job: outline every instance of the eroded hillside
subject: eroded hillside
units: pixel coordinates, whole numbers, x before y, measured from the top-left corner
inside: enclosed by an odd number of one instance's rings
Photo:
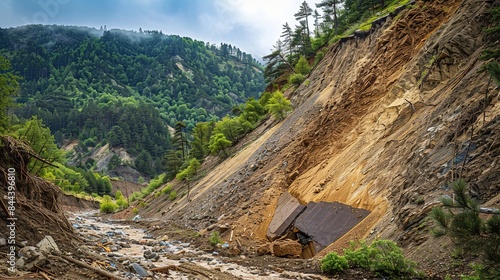
[[[416,258],[431,249],[425,217],[441,196],[451,193],[448,183],[460,176],[470,183],[475,196],[484,204],[498,204],[500,179],[499,164],[499,114],[498,89],[487,74],[479,71],[486,62],[478,59],[486,44],[483,30],[488,24],[488,9],[496,2],[475,0],[419,1],[396,16],[382,20],[367,34],[346,39],[332,46],[304,84],[294,91],[286,92],[295,104],[295,110],[281,123],[268,121],[246,138],[241,150],[208,172],[200,180],[191,183],[191,194],[174,203],[159,198],[148,211],[150,215],[180,221],[187,226],[202,230],[227,223],[231,229],[222,234],[226,240],[251,250],[256,248],[255,244],[267,242],[266,231],[274,215],[279,195],[288,191],[304,205],[311,201],[339,202],[372,211],[369,216],[342,237],[317,255],[321,256],[328,251],[343,248],[349,240],[380,237],[395,240]]]

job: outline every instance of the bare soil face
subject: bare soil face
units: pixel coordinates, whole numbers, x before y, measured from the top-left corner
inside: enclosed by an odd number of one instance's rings
[[[141,216],[173,221],[206,235],[226,225],[230,228],[221,235],[233,247],[239,242],[246,252],[255,252],[259,246],[268,243],[266,232],[281,193],[288,191],[304,205],[312,201],[339,202],[372,211],[370,215],[345,235],[315,256],[320,258],[330,251],[342,251],[351,240],[384,238],[395,241],[404,249],[407,256],[419,262],[430,277],[457,276],[464,267],[452,259],[450,241],[433,239],[428,233],[431,224],[426,218],[432,207],[437,206],[441,196],[451,194],[450,182],[460,177],[470,183],[471,191],[481,203],[500,207],[497,199],[500,194],[499,125],[500,107],[498,89],[480,69],[486,63],[478,58],[488,43],[482,31],[488,24],[488,13],[492,1],[456,0],[452,1],[418,1],[399,15],[382,23],[363,38],[355,36],[332,46],[308,78],[309,82],[286,92],[295,105],[294,111],[280,123],[267,119],[259,128],[242,139],[229,158],[207,160],[198,178],[190,182],[190,193],[171,201],[166,197],[153,195],[144,200],[146,206],[138,209]],[[181,194],[187,193],[187,186],[175,181],[171,185]],[[131,213],[124,212],[123,217],[132,217]]]
[[[295,272],[321,278],[318,269],[318,259],[331,251],[342,251],[350,240],[383,238],[396,241],[430,278],[443,279],[446,275],[459,280],[459,275],[469,271],[467,256],[454,256],[449,239],[435,240],[428,233],[431,224],[426,218],[441,196],[451,194],[449,182],[461,177],[471,184],[471,193],[484,205],[500,208],[500,113],[498,89],[480,69],[485,64],[478,58],[488,43],[482,31],[488,24],[488,10],[495,1],[454,0],[450,1],[420,1],[393,20],[388,20],[363,38],[355,37],[334,45],[325,52],[325,56],[308,78],[309,82],[285,93],[294,101],[295,110],[281,123],[269,119],[238,143],[227,159],[212,158],[206,161],[198,177],[191,181],[189,196],[187,185],[171,181],[180,196],[173,202],[166,196],[154,193],[143,201],[112,217],[116,220],[130,220],[136,215],[131,211],[135,206],[143,220],[133,224],[141,227],[157,238],[167,235],[169,240],[187,242],[204,254],[216,250],[206,241],[211,232],[218,231],[230,248],[217,251],[227,262],[250,268],[255,277]],[[269,243],[265,236],[279,197],[286,190],[304,204],[313,201],[334,201],[369,210],[371,214],[349,232],[310,260],[276,258],[269,255],[258,256],[258,247]],[[82,242],[74,233],[54,201],[54,191],[50,188],[36,188],[42,183],[32,178],[17,185],[23,186],[23,227],[19,229],[19,237],[35,244],[46,235],[53,235],[58,245],[67,252],[74,252]],[[56,257],[50,257],[49,266],[43,270],[53,279],[102,279],[102,276]],[[189,263],[164,269],[202,279],[229,277],[220,270]],[[337,279],[368,279],[376,277],[363,271],[349,271]],[[94,255],[78,257],[92,265],[98,257]],[[24,157],[20,155],[12,162],[22,170]],[[42,279],[40,272],[23,276]],[[187,258],[196,258],[200,255],[186,253]],[[95,239],[88,245],[97,246]],[[110,266],[96,263],[106,269]],[[10,155],[12,151],[0,150]],[[4,172],[10,166],[2,166]],[[125,272],[125,266],[117,272]],[[132,225],[130,221],[121,225]]]

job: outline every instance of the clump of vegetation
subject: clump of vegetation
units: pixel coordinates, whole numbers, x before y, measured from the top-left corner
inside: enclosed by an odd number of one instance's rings
[[[144,198],[145,195],[141,192],[137,191],[132,193],[129,198],[131,202],[133,202],[141,199]]]
[[[332,274],[340,272],[348,268],[361,268],[368,269],[381,276],[397,277],[418,276],[415,263],[405,258],[401,249],[393,241],[387,240],[377,240],[369,246],[362,242],[357,243],[351,242],[350,248],[344,250],[344,256],[340,256],[333,252],[326,255],[321,261],[321,271]]]
[[[115,200],[117,205],[120,209],[124,209],[128,207],[128,203],[127,201],[121,192],[121,191],[118,190],[115,195]]]
[[[176,178],[181,181],[184,180],[189,180],[195,175],[197,171],[200,166],[200,162],[195,158],[193,158],[189,160],[189,163],[187,167],[181,171],[176,175]]]
[[[292,110],[291,104],[289,100],[285,98],[281,92],[279,91],[275,91],[271,96],[268,101],[266,105],[266,108],[277,121],[282,120],[286,115],[286,114]]]
[[[308,75],[311,70],[311,69],[307,60],[304,56],[300,56],[300,57],[294,68],[295,72],[296,73],[304,75]]]
[[[161,194],[168,195],[170,194],[172,190],[172,186],[170,185],[168,185],[161,190]]]
[[[421,205],[425,203],[425,198],[422,196],[420,196],[416,198],[415,201],[416,204]]]
[[[434,207],[431,212],[430,216],[436,224],[431,230],[431,234],[436,237],[448,236],[452,241],[454,245],[465,253],[478,255],[481,261],[473,267],[479,279],[500,279],[500,211],[497,209],[486,209],[480,207],[478,202],[472,199],[467,193],[468,186],[464,180],[458,180],[452,184],[454,195],[454,199],[447,197],[441,198],[442,207]],[[481,213],[491,215],[482,219]]]
[[[220,237],[220,233],[217,231],[215,231],[210,234],[209,239],[210,244],[213,244],[211,245],[216,246],[218,244],[224,243],[223,242]]]
[[[349,267],[349,264],[345,256],[341,256],[334,252],[331,252],[325,256],[321,261],[320,267],[323,272],[326,273],[331,274],[335,274],[343,271]]]
[[[118,206],[112,199],[109,195],[104,195],[102,200],[100,204],[100,212],[103,213],[114,213],[118,208]]]
[[[165,182],[166,174],[160,174],[160,175],[151,180],[146,188],[141,190],[141,191],[144,195],[145,196],[151,193],[159,187]]]
[[[174,201],[177,197],[177,191],[174,190],[170,192],[169,196],[169,200]]]
[[[289,78],[289,83],[295,86],[297,86],[301,84],[305,79],[304,75],[302,74],[296,73],[298,74],[291,74]]]

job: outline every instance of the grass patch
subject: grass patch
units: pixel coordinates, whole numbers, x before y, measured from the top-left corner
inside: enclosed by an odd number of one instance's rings
[[[168,195],[170,194],[172,190],[172,186],[170,185],[168,185],[161,190],[161,194]]]
[[[173,190],[175,191],[170,192],[169,196],[169,200],[174,201],[177,197],[177,191]]]
[[[213,244],[211,245],[216,246],[218,244],[219,244],[223,243],[220,237],[220,233],[217,231],[215,231],[210,234],[209,239],[210,244]]]
[[[376,13],[370,17],[360,24],[359,29],[363,31],[367,31],[371,29],[373,21],[374,21],[379,18],[383,17],[393,12],[399,7],[408,3],[411,0],[399,0],[401,1],[396,1],[388,6],[384,9]]]

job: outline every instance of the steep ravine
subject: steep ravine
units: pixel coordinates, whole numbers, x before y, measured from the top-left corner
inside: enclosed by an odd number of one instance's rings
[[[388,18],[363,38],[355,37],[332,46],[308,78],[310,82],[286,93],[294,103],[296,109],[281,123],[268,121],[247,137],[242,149],[206,174],[192,186],[190,201],[185,197],[173,204],[163,199],[151,203],[149,216],[178,220],[183,224],[201,230],[215,223],[228,223],[238,241],[252,250],[255,244],[266,242],[266,230],[274,214],[279,195],[287,190],[303,204],[313,201],[336,201],[372,211],[370,215],[345,235],[316,256],[322,256],[329,251],[343,248],[349,240],[380,237],[397,241],[414,260],[434,249],[425,218],[430,209],[442,195],[451,193],[447,183],[459,176],[470,182],[482,203],[498,203],[500,179],[499,156],[499,115],[498,90],[486,74],[478,71],[485,62],[478,59],[486,44],[482,30],[488,23],[487,11],[495,1],[465,0],[419,1],[394,18]],[[429,260],[427,266],[436,265]]]

